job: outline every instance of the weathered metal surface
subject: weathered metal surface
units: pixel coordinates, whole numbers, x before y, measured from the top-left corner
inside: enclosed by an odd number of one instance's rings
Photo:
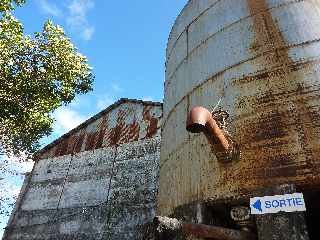
[[[293,182],[299,187],[320,187],[319,161],[320,105],[320,73],[320,29],[318,25],[320,21],[320,2],[311,0],[300,1],[296,0],[191,0],[178,17],[169,38],[167,53],[164,112],[161,154],[160,188],[158,199],[158,214],[170,215],[176,207],[196,201],[209,200],[213,201],[232,199],[247,198],[254,193],[255,189],[274,184]],[[203,135],[191,135],[179,127],[186,125],[187,112],[193,107],[201,105],[211,110],[216,106],[230,113],[228,130],[239,144],[242,158],[237,162],[226,164],[219,163]]]
[[[84,151],[88,151],[105,147],[111,147],[134,141],[151,138],[156,136],[160,136],[160,132],[162,113],[162,103],[146,102],[137,100],[125,99],[120,99],[120,100],[92,118],[82,124],[74,130],[54,142],[39,152],[37,158],[40,159],[51,157],[63,156],[74,153],[78,153]]]
[[[5,240],[58,239],[143,239],[150,234],[150,227],[155,214],[160,154],[160,128],[162,113],[162,107],[161,103],[146,102],[135,100],[122,99],[43,149],[39,154],[22,199],[16,209],[6,231]]]
[[[276,214],[267,214],[261,215],[256,217],[257,232],[260,240],[309,240],[309,238],[306,224],[305,215],[303,212],[296,212],[290,213],[280,212]],[[296,193],[296,188],[292,185],[283,185],[279,186],[273,186],[269,188],[265,189],[261,192],[261,196],[265,196],[280,195],[287,194]]]
[[[160,137],[151,138],[123,144],[117,147],[108,147],[77,153],[73,156],[67,155],[45,159],[36,162],[26,193],[8,228],[5,240],[56,239],[142,239],[146,233],[148,225],[155,216],[156,198],[158,178],[158,167],[160,155]]]
[[[189,236],[200,238],[209,238],[215,240],[252,240],[256,239],[255,235],[249,232],[242,231],[220,227],[207,225],[203,224],[189,223],[185,223],[180,221],[176,219],[165,217],[157,216],[154,220],[157,236],[156,240],[168,240],[181,239],[177,236]]]

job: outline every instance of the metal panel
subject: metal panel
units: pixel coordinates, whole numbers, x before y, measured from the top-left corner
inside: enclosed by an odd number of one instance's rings
[[[215,35],[225,31],[233,25],[249,16],[249,12],[248,8],[246,4],[246,0],[229,0],[227,1],[219,1],[212,7],[208,10],[192,24],[189,26],[188,30],[189,36],[188,34],[189,41],[188,43],[189,53],[191,52],[200,45],[203,44]]]
[[[166,76],[171,76],[179,66],[180,63],[186,58],[188,50],[187,48],[188,44],[187,45],[188,37],[187,39],[188,33],[185,31],[184,31],[179,38],[175,44],[175,46],[172,51],[172,53],[168,59],[166,65],[167,65],[166,72]]]
[[[43,159],[60,156],[107,147],[112,147],[126,143],[144,139],[152,138],[156,136],[160,136],[161,129],[162,107],[160,103],[152,103],[135,100],[119,100],[120,104],[114,104],[115,106],[109,111],[105,111],[93,118],[93,120],[89,120],[78,127],[75,132],[66,135],[44,149],[37,158]]]
[[[167,58],[169,58],[171,54],[171,52],[175,44],[175,43],[181,35],[182,32],[186,30],[186,27],[192,23],[194,21],[201,15],[207,11],[208,9],[221,0],[190,0],[178,17],[174,25],[170,34],[167,49]]]
[[[8,226],[10,239],[59,239],[63,238],[74,239],[102,239],[106,231],[111,239],[142,239],[144,234],[148,232],[147,226],[155,216],[155,208],[159,167],[160,137],[154,137],[138,141],[126,143],[116,147],[96,149],[75,154],[41,160],[37,162],[32,175],[32,180],[27,186],[26,194],[22,201],[22,206],[18,208],[12,225]]]
[[[177,206],[197,200],[219,201],[228,199],[247,198],[259,188],[270,185],[292,182],[301,187],[320,187],[319,149],[320,117],[320,87],[319,80],[320,31],[318,27],[320,19],[320,5],[319,1],[259,0],[227,0],[214,2],[190,1],[178,18],[169,38],[167,53],[177,54],[176,43],[178,33],[187,32],[188,56],[179,63],[168,61],[167,68],[175,67],[175,72],[166,76],[164,110],[164,120],[161,159],[159,205],[159,214],[171,214]],[[203,135],[191,135],[186,142],[183,128],[185,111],[196,105],[202,105],[210,109],[219,103],[221,108],[230,114],[228,129],[240,145],[241,157],[239,161],[228,164],[218,163]],[[170,199],[162,196],[166,188],[170,188]],[[193,179],[198,179],[198,183],[193,183],[185,177],[186,172]],[[177,124],[181,124],[182,128],[177,128]],[[169,55],[171,59],[179,59]],[[189,103],[186,110],[185,102]],[[179,129],[178,134],[173,128]],[[175,179],[179,184],[172,183]]]

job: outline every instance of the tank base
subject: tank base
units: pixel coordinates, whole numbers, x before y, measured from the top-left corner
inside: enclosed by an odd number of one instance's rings
[[[287,213],[281,212],[276,214],[272,214],[258,215],[256,218],[256,224],[258,236],[258,240],[309,240],[309,236],[305,219],[303,212],[299,212]],[[281,185],[279,186],[272,187],[270,188],[266,188],[263,194],[266,196],[288,194],[297,192],[294,185]]]

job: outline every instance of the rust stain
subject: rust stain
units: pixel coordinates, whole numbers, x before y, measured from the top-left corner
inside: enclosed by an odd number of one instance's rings
[[[162,103],[152,102],[147,102],[140,100],[123,98],[78,126],[41,150],[34,156],[34,160],[37,161],[46,158],[51,158],[84,151],[88,151],[104,147],[113,146],[120,144],[145,138],[143,133],[140,137],[141,125],[148,125],[147,136],[151,137],[155,135],[159,129],[157,127],[160,118],[162,118]],[[160,116],[152,116],[151,111],[153,108],[161,112]],[[113,129],[109,126],[112,118],[116,118],[116,125]],[[123,104],[129,104],[124,109],[113,112],[112,110],[116,109]],[[139,108],[143,108],[145,116],[141,116]],[[96,121],[101,121],[96,127]],[[114,112],[118,114],[113,116]]]
[[[248,2],[249,9],[253,22],[253,29],[255,33],[255,40],[252,42],[250,50],[254,52],[270,52],[269,56],[265,58],[268,64],[280,64],[288,65],[291,61],[288,56],[287,50],[285,47],[287,44],[277,24],[274,20],[270,11],[266,0],[247,0]]]
[[[125,120],[127,113],[123,110],[119,110],[117,119],[117,123],[115,127],[109,130],[106,135],[107,135],[107,146],[115,146],[126,142],[138,140],[139,138],[139,133],[140,127],[138,123],[137,122],[135,116],[132,123],[128,125],[126,124]]]
[[[139,124],[136,119],[136,118],[135,116],[133,121],[129,126],[129,131],[127,141],[137,141],[139,138],[140,125]]]
[[[277,138],[282,138],[288,135],[285,130],[285,125],[286,123],[284,122],[285,116],[282,114],[278,112],[270,112],[267,116],[262,118],[257,122],[255,126],[253,125],[251,126],[254,131],[255,129],[255,131],[251,138],[247,139],[247,141],[252,143],[253,142],[255,143],[260,141],[269,140],[273,141]]]
[[[313,167],[315,171],[318,172],[317,168],[314,168],[318,158],[319,158],[317,154],[315,154],[318,147],[317,141],[313,139],[318,137],[318,132],[313,123],[319,122],[320,118],[320,114],[316,112],[316,121],[310,117],[313,114],[310,114],[310,110],[307,106],[307,102],[302,99],[297,99],[295,103],[291,109],[291,116],[294,120],[295,124],[293,126],[298,136],[298,140],[300,144],[301,150],[305,156],[306,164],[312,169]]]
[[[68,149],[68,138],[66,139],[64,139],[58,147],[55,152],[55,156],[62,156],[66,154]]]
[[[319,64],[319,59],[300,62],[295,62],[290,58],[289,51],[291,47],[286,41],[277,22],[270,11],[266,0],[247,0],[248,5],[253,23],[253,31],[255,36],[251,44],[249,51],[256,56],[262,56],[262,60],[252,62],[264,66],[263,70],[232,80],[232,85],[240,94],[234,98],[237,117],[233,123],[236,127],[242,155],[242,159],[236,163],[219,165],[215,170],[217,172],[214,185],[215,189],[211,194],[207,191],[205,197],[216,194],[218,198],[226,195],[239,196],[246,196],[258,189],[269,185],[293,182],[299,187],[320,184],[319,174],[320,170],[320,153],[318,141],[320,122],[319,104],[320,96],[320,86],[314,75],[320,75],[312,68]],[[204,189],[208,186],[200,186]]]
[[[93,150],[95,146],[96,133],[87,133],[86,135],[85,150],[86,151]]]
[[[72,134],[69,138],[68,136],[67,144],[68,142],[67,147],[66,155],[67,154],[72,154],[74,152],[75,144],[77,143],[78,139],[78,137],[73,135]]]
[[[79,153],[80,152],[84,141],[85,135],[85,133],[80,133],[79,135],[74,149],[75,153]]]
[[[296,124],[291,118],[291,113],[287,106],[291,104],[291,97],[297,99],[299,83],[304,76],[300,72],[302,63],[294,63],[289,56],[287,43],[276,21],[273,17],[270,11],[266,0],[247,0],[248,5],[253,23],[253,29],[255,36],[249,50],[254,54],[262,54],[263,58],[263,63],[266,67],[266,71],[234,81],[235,87],[252,82],[256,83],[256,88],[259,89],[259,85],[264,86],[265,90],[257,91],[257,94],[253,96],[242,96],[236,100],[239,107],[244,103],[252,108],[256,115],[252,115],[250,121],[240,121],[241,129],[241,148],[245,149],[243,157],[246,161],[241,164],[241,168],[247,169],[251,179],[234,171],[234,166],[228,166],[226,171],[222,170],[221,184],[232,185],[235,178],[235,174],[239,174],[237,180],[244,186],[261,184],[261,186],[268,183],[269,179],[279,177],[287,177],[295,178],[298,168],[305,168],[309,167],[305,162],[299,167],[293,158],[301,153],[296,149],[289,149],[290,144],[296,146],[302,143],[292,135],[293,126]],[[246,116],[240,116],[241,119]],[[305,131],[301,134],[305,135]]]
[[[125,124],[124,120],[125,116],[125,112],[121,110],[119,110],[117,119],[117,123],[115,128],[109,130],[109,133],[107,133],[107,140],[108,146],[113,146],[117,145],[120,141],[121,136],[121,132],[123,132],[125,128]]]
[[[152,110],[151,106],[144,106],[143,113],[143,118],[144,120],[149,122],[147,130],[146,138],[150,138],[154,136],[157,133],[158,129],[158,121],[160,121],[156,118],[155,118],[152,116],[150,111]]]
[[[98,128],[99,130],[97,138],[97,141],[95,145],[95,149],[101,148],[103,144],[103,141],[107,126],[108,122],[107,120],[107,116],[102,116],[101,122],[99,128]]]

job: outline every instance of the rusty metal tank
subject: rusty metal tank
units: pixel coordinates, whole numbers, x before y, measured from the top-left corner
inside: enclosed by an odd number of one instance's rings
[[[320,71],[319,59],[320,53],[320,1],[312,0],[190,0],[177,18],[169,37],[167,52],[163,127],[162,134],[160,184],[158,199],[158,213],[162,215],[171,215],[177,207],[199,201],[208,201],[215,202],[247,198],[263,187],[285,183],[293,183],[300,189],[317,188],[320,184],[320,158]],[[241,156],[239,160],[228,163],[219,162],[203,134],[189,134],[185,128],[188,113],[193,106],[203,106],[209,109],[221,109],[229,113],[228,131],[238,143],[241,151]]]

